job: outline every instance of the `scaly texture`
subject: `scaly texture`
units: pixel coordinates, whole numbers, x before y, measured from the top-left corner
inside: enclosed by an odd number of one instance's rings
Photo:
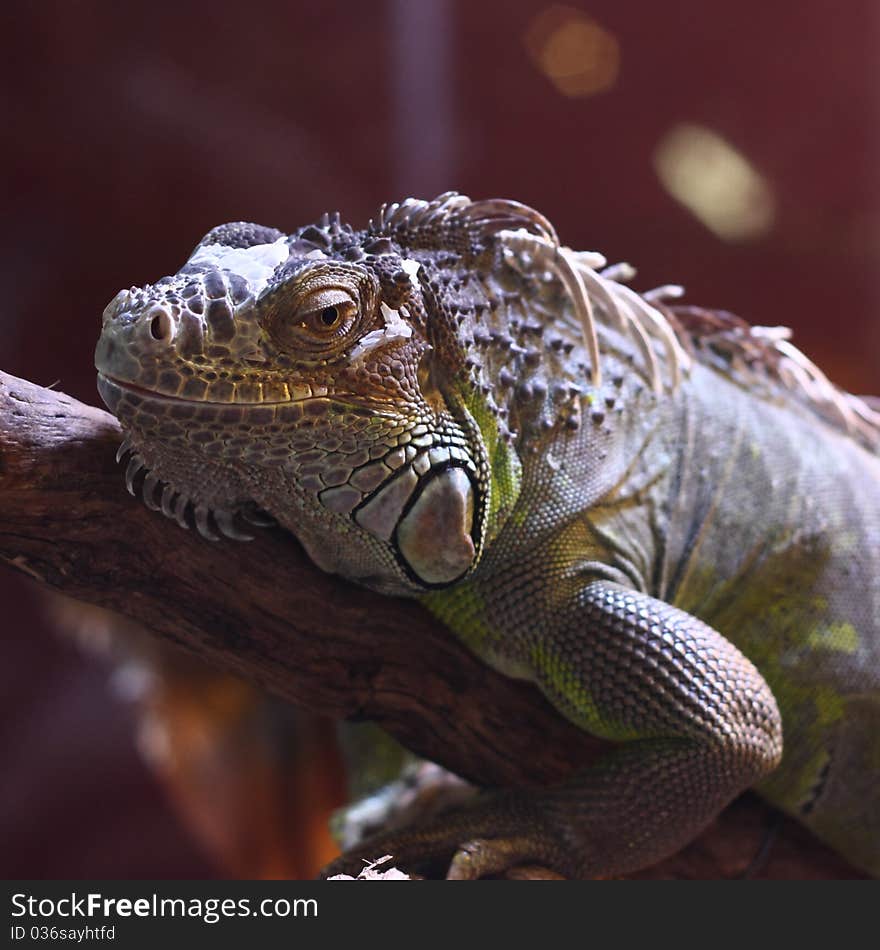
[[[880,874],[880,458],[880,419],[866,402],[840,392],[775,328],[753,328],[725,315],[656,306],[670,290],[639,296],[619,281],[626,268],[603,269],[602,257],[561,248],[551,225],[539,213],[511,201],[476,202],[452,194],[389,206],[360,233],[331,215],[290,235],[255,225],[228,224],[208,234],[178,274],[149,287],[121,292],[107,309],[96,355],[100,392],[127,432],[127,484],[150,505],[210,538],[247,536],[244,523],[270,516],[296,535],[319,566],[385,593],[419,597],[477,654],[499,671],[536,682],[559,711],[583,729],[620,744],[599,764],[544,792],[500,792],[429,827],[365,845],[364,855],[394,853],[408,866],[449,862],[451,876],[477,876],[536,859],[569,875],[609,875],[643,867],[685,844],[738,793],[752,784],[864,869]]]

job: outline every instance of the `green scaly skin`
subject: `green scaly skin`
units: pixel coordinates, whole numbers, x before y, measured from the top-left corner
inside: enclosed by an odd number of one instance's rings
[[[364,232],[330,217],[290,235],[254,225],[228,224],[209,233],[177,276],[120,294],[107,309],[96,355],[100,392],[127,432],[129,486],[150,505],[210,536],[242,536],[244,522],[266,512],[298,537],[318,566],[385,593],[418,597],[485,661],[508,675],[533,680],[570,721],[617,744],[597,765],[545,791],[496,791],[425,826],[369,841],[331,868],[335,872],[390,852],[403,868],[441,867],[452,877],[476,877],[536,861],[570,876],[609,876],[645,867],[682,847],[743,789],[753,786],[860,867],[880,876],[880,428],[869,408],[797,368],[798,357],[728,316],[687,309],[659,313],[558,246],[552,228],[539,214],[512,201],[473,202],[452,194],[385,208]],[[598,333],[598,348],[590,342],[588,304]]]

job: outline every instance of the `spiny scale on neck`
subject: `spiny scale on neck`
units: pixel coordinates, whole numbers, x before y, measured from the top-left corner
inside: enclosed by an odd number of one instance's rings
[[[630,304],[626,316],[613,311],[628,305],[620,297],[629,290],[590,270],[591,283],[603,291],[590,303],[595,335],[601,340],[600,368],[585,344],[584,333],[570,289],[560,282],[556,270],[546,260],[555,252],[551,244],[543,256],[517,245],[523,235],[511,234],[514,251],[503,239],[474,250],[466,263],[460,255],[439,251],[411,251],[422,266],[422,278],[431,297],[431,338],[441,360],[456,370],[464,383],[472,388],[496,416],[501,437],[537,452],[550,434],[578,431],[587,413],[595,425],[624,406],[623,394],[632,395],[648,388],[657,393],[674,388],[680,379],[680,366],[691,362],[678,346],[664,366],[654,351],[655,343],[641,326],[645,318]],[[641,332],[635,339],[625,331],[635,323]],[[583,271],[589,264],[574,262]]]

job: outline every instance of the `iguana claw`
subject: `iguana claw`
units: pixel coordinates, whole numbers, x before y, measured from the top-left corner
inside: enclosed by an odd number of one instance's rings
[[[539,865],[567,875],[572,873],[559,837],[543,818],[536,799],[527,793],[489,793],[470,805],[449,811],[433,819],[415,824],[401,830],[379,833],[345,853],[320,872],[324,878],[339,874],[357,875],[364,865],[383,855],[392,855],[389,864],[403,870],[451,880],[472,880],[503,875],[512,869],[525,865]]]
[[[451,861],[446,876],[446,880],[473,880],[501,874],[515,867],[533,862],[537,859],[535,843],[526,836],[507,838],[476,838],[462,844],[456,852]]]

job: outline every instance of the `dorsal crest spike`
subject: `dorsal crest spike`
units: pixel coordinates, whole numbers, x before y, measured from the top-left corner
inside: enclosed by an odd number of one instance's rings
[[[700,359],[717,364],[720,359],[755,381],[775,380],[829,424],[852,437],[875,453],[880,453],[880,413],[865,400],[839,388],[803,353],[790,342],[791,332],[789,328],[752,326],[742,319],[728,312],[681,305],[665,308],[672,322],[677,325],[679,335],[685,337]]]
[[[559,239],[553,226],[546,217],[534,209],[520,202],[508,199],[489,199],[470,203],[463,213],[470,226],[478,228],[483,231],[494,233],[503,230],[523,229],[557,246],[559,245]]]
[[[672,392],[681,384],[683,370],[690,368],[690,358],[666,318],[642,297],[599,270],[607,266],[603,256],[594,252],[577,252],[522,230],[502,231],[499,236],[514,265],[517,252],[531,255],[531,264],[547,268],[554,272],[567,291],[582,329],[584,344],[590,360],[591,382],[597,390],[602,384],[602,356],[599,344],[596,318],[592,302],[593,298],[601,305],[605,319],[611,320],[618,330],[631,336],[642,354],[642,370],[655,393],[660,396],[665,390],[660,363],[654,350],[654,339],[659,339],[665,351],[671,379],[669,388]],[[624,277],[632,270],[626,265],[610,271]]]
[[[539,212],[522,203],[509,199],[490,199],[473,202],[469,197],[450,190],[429,201],[411,198],[382,205],[375,219],[371,220],[369,230],[373,233],[390,234],[407,244],[417,244],[420,237],[435,234],[440,230],[460,228],[474,238],[486,238],[503,230],[522,229],[554,244],[558,244],[558,238],[552,224]]]

